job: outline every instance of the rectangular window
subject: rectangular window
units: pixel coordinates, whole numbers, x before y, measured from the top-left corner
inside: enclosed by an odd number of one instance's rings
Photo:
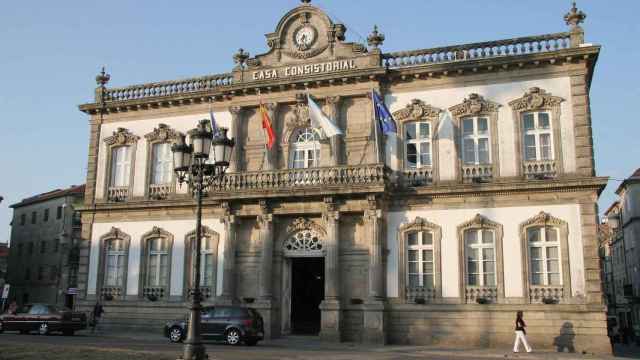
[[[49,209],[47,208],[48,209],[44,209],[43,221],[46,222],[48,221],[49,217]]]
[[[523,149],[525,161],[533,161],[554,160],[553,149],[553,138],[551,126],[551,121],[549,113],[543,112],[533,112],[531,113],[526,113],[522,115],[523,137]]]
[[[53,265],[55,266],[51,266],[50,269],[49,279],[52,281],[56,279],[58,271],[57,266]]]
[[[488,118],[484,117],[470,117],[462,119],[462,156],[464,164],[468,165],[491,164],[490,135],[488,122]]]
[[[38,267],[37,280],[43,280],[44,276],[44,267],[42,266],[40,266]]]
[[[131,152],[129,146],[121,146],[112,149],[112,153],[111,182],[111,186],[116,187],[125,187],[129,185],[129,180],[131,168]]]
[[[20,219],[20,225],[25,225],[26,223],[26,214],[21,214]]]
[[[530,280],[532,285],[541,286],[561,286],[562,282],[560,256],[560,247],[557,228],[533,227],[527,230],[527,239],[529,246],[529,257],[531,278]]]
[[[426,122],[410,122],[405,125],[405,164],[408,169],[414,169],[432,165],[431,132],[430,123]]]
[[[36,224],[37,216],[37,212],[35,211],[33,211],[31,215],[31,222],[32,224]]]
[[[34,243],[32,242],[31,241],[28,245],[28,252],[30,255],[33,254],[34,250]]]
[[[46,241],[41,241],[40,246],[40,253],[45,253],[46,251]]]
[[[467,275],[467,286],[496,286],[495,267],[495,235],[493,230],[485,229],[472,229],[465,231],[464,236],[466,251]]]
[[[54,242],[53,252],[57,253],[58,251],[59,253],[60,241],[59,239],[55,239]]]
[[[18,244],[17,249],[18,256],[21,256],[23,252],[23,244]]]
[[[152,150],[153,155],[152,164],[152,184],[168,184],[172,182],[173,166],[171,147],[169,143],[158,143],[153,145]]]
[[[57,208],[56,219],[60,219],[62,218],[62,214],[63,208],[62,206],[58,206]]]
[[[407,272],[408,288],[414,288],[422,287],[432,289],[435,287],[434,276],[434,259],[433,236],[432,232],[423,231],[419,232],[411,232],[406,234],[407,254]]]

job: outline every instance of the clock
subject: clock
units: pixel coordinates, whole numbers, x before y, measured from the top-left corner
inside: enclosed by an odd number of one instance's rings
[[[303,51],[308,50],[312,46],[316,39],[316,30],[312,26],[306,25],[301,27],[295,32],[294,36],[294,40],[296,47],[297,45],[298,50]]]

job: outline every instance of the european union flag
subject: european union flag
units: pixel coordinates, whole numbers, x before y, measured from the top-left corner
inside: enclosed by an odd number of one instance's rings
[[[396,124],[389,110],[386,106],[378,93],[372,90],[372,95],[374,104],[375,112],[375,116],[382,130],[383,134],[396,133],[397,129]]]

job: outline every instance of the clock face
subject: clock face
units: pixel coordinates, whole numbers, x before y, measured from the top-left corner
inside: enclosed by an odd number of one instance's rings
[[[295,43],[299,50],[305,50],[309,49],[314,42],[316,37],[316,32],[314,28],[310,26],[304,26],[298,30],[295,34]]]

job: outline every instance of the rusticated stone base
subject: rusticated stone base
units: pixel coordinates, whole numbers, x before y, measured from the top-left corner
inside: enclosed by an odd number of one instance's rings
[[[279,312],[277,308],[275,308],[272,300],[261,299],[254,303],[245,305],[255,309],[259,312],[263,319],[264,329],[264,339],[267,340],[280,337],[279,327],[274,326],[274,322],[278,317]]]
[[[382,301],[366,301],[363,307],[364,315],[364,327],[362,343],[381,344],[386,344],[387,342],[386,332],[385,305]]]

